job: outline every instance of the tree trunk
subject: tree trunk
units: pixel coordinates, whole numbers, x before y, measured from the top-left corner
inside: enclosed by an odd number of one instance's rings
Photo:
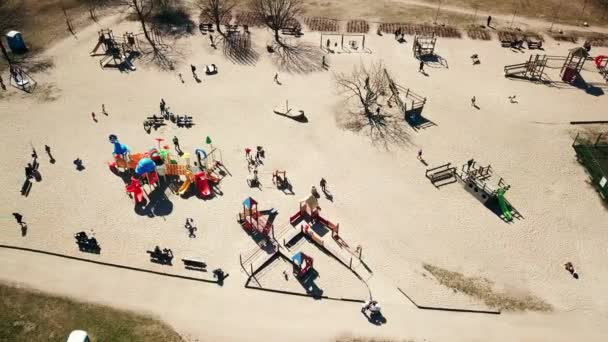
[[[220,35],[223,35],[223,33],[221,29],[221,17],[220,19],[219,14],[217,14],[216,16],[215,14],[216,28],[217,30]]]
[[[135,9],[142,27],[143,32],[146,39],[150,44],[155,52],[157,51],[157,48],[155,43],[151,38],[148,31],[146,26],[145,19],[137,1],[134,1]]]

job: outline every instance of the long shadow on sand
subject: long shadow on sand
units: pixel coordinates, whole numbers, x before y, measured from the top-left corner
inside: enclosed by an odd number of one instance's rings
[[[276,53],[276,61],[281,70],[292,73],[303,74],[324,70],[321,62],[323,54],[319,48],[311,44],[300,42],[293,43],[295,44],[287,43],[279,44],[275,43],[273,48]]]

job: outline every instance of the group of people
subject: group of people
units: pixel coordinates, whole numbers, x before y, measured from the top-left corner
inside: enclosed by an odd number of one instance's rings
[[[245,149],[245,155],[246,159],[248,162],[248,168],[251,173],[251,168],[257,169],[257,165],[258,166],[262,164],[262,159],[265,158],[265,151],[263,147],[261,146],[257,146],[255,156],[252,153],[252,149],[248,147],[246,148]]]
[[[164,116],[166,115],[164,114],[168,114],[168,106],[167,108],[165,100],[161,98],[160,105],[159,104],[160,110],[160,114]]]
[[[327,196],[329,196],[329,193],[327,189],[327,181],[323,178],[321,178],[320,183],[319,182],[322,192]],[[320,196],[315,186],[312,186],[311,190],[311,194],[317,198],[321,197]]]
[[[186,222],[184,227],[188,230],[190,239],[191,238],[196,238],[195,232],[197,231],[197,227],[195,226],[193,226],[193,219],[191,218],[186,218]]]
[[[257,146],[255,156],[252,154],[252,150],[249,146],[245,148],[245,155],[248,165],[248,171],[253,173],[249,181],[250,186],[259,188],[260,184],[258,176],[258,169],[257,171],[258,166],[262,164],[262,159],[265,158],[265,149],[261,146]]]
[[[405,33],[404,30],[400,27],[394,31],[394,36],[396,41],[402,42],[406,39],[404,37]]]

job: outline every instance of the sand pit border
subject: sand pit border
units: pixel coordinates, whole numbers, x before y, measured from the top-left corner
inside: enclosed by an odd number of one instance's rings
[[[316,299],[324,299],[329,300],[350,302],[357,303],[365,303],[365,300],[361,299],[348,298],[340,297],[341,298],[322,295],[316,295],[301,293],[289,291],[266,288],[264,288],[257,286],[253,286],[249,285],[252,279],[260,272],[279,258],[282,258],[292,264],[294,263],[290,258],[286,256],[278,249],[274,254],[267,259],[264,263],[254,270],[252,274],[248,278],[244,286],[245,288],[281,294],[298,296],[303,297],[308,297]],[[359,279],[361,279],[358,274],[352,270]]]
[[[456,308],[437,307],[425,306],[418,305],[413,299],[404,292],[401,288],[397,287],[400,293],[404,295],[407,299],[419,309],[430,310],[443,311],[456,312],[467,313],[490,314],[498,315],[501,314],[501,311],[485,310],[464,309]]]
[[[0,245],[0,248],[16,250],[35,253],[48,255],[62,258],[91,263],[104,266],[109,266],[117,268],[122,269],[141,272],[182,279],[187,280],[209,283],[219,284],[218,281],[192,277],[156,271],[129,266],[116,264],[88,259],[57,253],[41,250],[23,247],[14,246],[6,245]],[[229,275],[227,273],[224,279]]]

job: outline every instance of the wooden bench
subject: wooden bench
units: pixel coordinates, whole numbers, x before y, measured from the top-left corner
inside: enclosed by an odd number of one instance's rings
[[[206,270],[207,264],[204,262],[198,260],[190,259],[186,259],[188,258],[184,259],[181,259],[186,269],[201,270],[201,271]]]

